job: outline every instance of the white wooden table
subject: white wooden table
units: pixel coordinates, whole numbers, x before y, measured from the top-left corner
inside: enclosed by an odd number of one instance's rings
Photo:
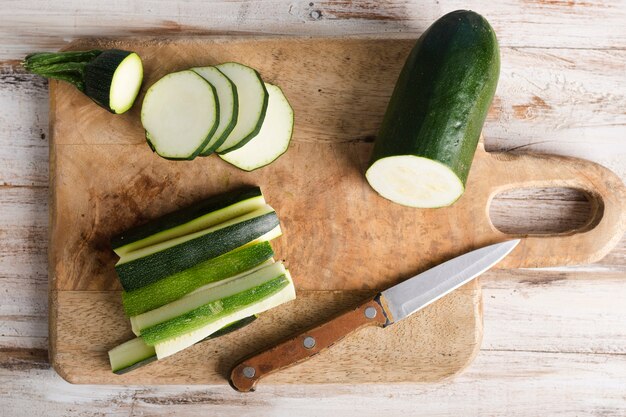
[[[418,35],[434,20],[446,12],[466,6],[486,16],[495,28],[501,44],[502,72],[497,96],[485,128],[486,149],[546,152],[584,157],[606,165],[626,180],[626,0],[509,0],[494,2],[426,1],[313,1],[215,2],[201,1],[133,1],[95,2],[71,0],[48,2],[1,0],[0,5],[0,416],[172,415],[341,416],[388,415],[501,416],[626,416],[626,238],[600,263],[578,267],[490,272],[483,277],[485,334],[480,354],[465,373],[446,383],[424,385],[320,386],[261,386],[255,394],[242,396],[227,386],[106,387],[70,385],[57,376],[47,363],[47,277],[48,109],[46,81],[22,72],[17,61],[28,52],[57,49],[73,38],[85,36],[188,35],[214,33],[328,34],[407,33]],[[562,230],[581,222],[588,204],[573,190],[515,192],[497,199],[492,208],[492,218],[510,230]]]

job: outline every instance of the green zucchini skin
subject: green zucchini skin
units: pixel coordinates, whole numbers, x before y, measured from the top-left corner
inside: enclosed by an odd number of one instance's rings
[[[198,343],[213,339],[231,333],[244,327],[250,324],[256,320],[258,316],[253,315],[227,325],[204,339]],[[119,369],[113,372],[118,375],[124,374],[141,367],[153,362],[157,360],[156,354],[155,354],[124,368]]]
[[[465,185],[485,119],[496,89],[500,67],[499,47],[494,31],[485,18],[473,11],[459,10],[445,15],[435,22],[418,40],[411,52],[402,70],[392,95],[374,146],[369,166],[381,158],[402,155],[413,155],[437,161],[449,167]]]
[[[253,268],[274,256],[272,248],[269,242],[260,242],[256,244],[237,249],[201,263],[181,272],[162,279],[151,284],[129,292],[122,292],[122,299],[125,312],[127,316],[134,316],[157,308],[176,300],[202,286],[214,282],[219,281],[237,275]]]
[[[219,256],[242,246],[260,237],[280,224],[276,212],[271,212],[214,231],[155,253],[116,266],[115,268],[124,290],[129,291],[146,286],[174,274],[190,268],[199,263]]]
[[[141,225],[128,230],[111,238],[111,245],[113,249],[141,240],[160,232],[175,228],[191,221],[204,215],[230,206],[236,203],[255,197],[263,196],[260,187],[249,187],[209,197],[182,209],[172,212]]]
[[[85,84],[85,94],[91,98],[96,103],[110,112],[116,113],[110,106],[110,92],[113,76],[119,65],[123,60],[133,52],[111,49],[103,52],[85,66],[84,78]]]

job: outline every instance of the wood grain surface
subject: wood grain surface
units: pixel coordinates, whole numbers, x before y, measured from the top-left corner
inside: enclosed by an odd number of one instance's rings
[[[603,164],[626,180],[626,91],[622,80],[626,69],[624,0],[463,2],[452,1],[312,2],[187,1],[141,2],[130,0],[101,5],[73,0],[44,2],[24,1],[4,2],[0,10],[0,102],[0,346],[0,404],[3,414],[14,416],[82,416],[195,415],[316,416],[332,413],[348,416],[400,415],[479,416],[623,416],[626,412],[626,350],[626,285],[626,239],[598,263],[533,270],[493,270],[482,277],[484,305],[484,340],[474,364],[456,378],[439,384],[310,385],[262,385],[254,395],[242,397],[227,386],[103,386],[69,385],[54,373],[47,360],[48,332],[47,320],[48,142],[48,82],[23,72],[16,63],[27,53],[40,50],[55,51],[76,37],[216,33],[345,35],[371,33],[417,37],[434,19],[456,8],[469,7],[485,15],[496,28],[502,48],[502,70],[496,98],[485,126],[485,147],[491,151],[543,152],[582,157]],[[509,233],[563,232],[586,223],[591,208],[582,194],[566,189],[508,191],[494,198],[489,210],[495,226]]]
[[[275,242],[276,254],[287,261],[300,297],[294,303],[298,311],[325,311],[330,291],[380,290],[459,254],[511,237],[494,228],[488,216],[489,202],[497,193],[508,189],[558,186],[579,189],[589,195],[592,209],[587,222],[574,232],[551,236],[528,236],[498,267],[544,267],[594,262],[602,258],[618,241],[624,233],[626,194],[619,178],[605,168],[587,161],[551,156],[488,154],[481,147],[475,156],[465,195],[452,207],[434,210],[417,210],[396,205],[378,196],[366,183],[363,174],[375,135],[397,76],[415,39],[247,38],[215,38],[181,39],[156,38],[130,41],[76,41],[70,49],[116,48],[137,51],[142,57],[147,75],[143,91],[167,72],[237,60],[259,70],[265,81],[280,85],[293,106],[296,115],[293,140],[288,152],[272,165],[251,173],[242,172],[214,157],[185,162],[162,160],[146,146],[138,116],[139,108],[117,117],[97,107],[71,86],[54,81],[51,90],[51,229],[50,254],[51,302],[51,359],[54,367],[69,381],[91,383],[216,383],[224,379],[220,363],[231,363],[243,355],[234,349],[219,349],[207,359],[199,356],[181,368],[181,359],[164,360],[163,367],[148,367],[144,373],[130,373],[123,379],[111,373],[101,355],[88,354],[75,366],[72,362],[85,352],[105,352],[128,337],[128,324],[118,308],[98,311],[93,291],[109,291],[107,307],[119,288],[108,238],[128,228],[201,198],[247,184],[260,185],[281,219],[284,235]],[[385,330],[369,342],[348,339],[344,362],[332,352],[315,359],[313,368],[299,367],[288,370],[269,380],[374,382],[431,381],[456,373],[474,356],[480,339],[479,292],[470,302],[455,292],[448,297],[450,314],[440,314],[415,330],[410,322],[398,324],[406,338]],[[417,348],[424,334],[440,340],[450,359],[436,371],[427,357],[438,354],[437,346]],[[236,332],[234,339],[257,342],[247,346],[244,356],[264,346],[247,332]],[[263,340],[267,344],[285,337],[277,325]],[[470,326],[460,326],[455,309],[477,315],[468,319]],[[81,338],[90,326],[105,337]],[[98,317],[96,327],[79,317]],[[376,356],[379,365],[372,371],[370,353]],[[384,355],[391,348],[397,355]],[[352,366],[336,366],[347,361]]]

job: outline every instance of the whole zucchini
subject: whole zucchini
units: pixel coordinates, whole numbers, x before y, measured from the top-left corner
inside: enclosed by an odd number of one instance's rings
[[[485,118],[495,92],[500,70],[499,48],[494,31],[485,18],[472,11],[459,10],[449,13],[438,20],[418,39],[401,72],[390,101],[378,136],[376,140],[366,177],[371,186],[382,196],[402,205],[425,208],[441,207],[451,205],[462,195]]]

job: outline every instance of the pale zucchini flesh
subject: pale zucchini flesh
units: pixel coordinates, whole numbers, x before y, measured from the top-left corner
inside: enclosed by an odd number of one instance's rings
[[[176,353],[194,344],[198,341],[204,339],[208,335],[212,334],[226,323],[233,320],[238,320],[253,314],[258,314],[295,299],[296,295],[294,285],[288,270],[285,274],[289,284],[277,292],[257,302],[240,309],[230,315],[218,319],[197,329],[184,334],[184,335],[172,338],[154,345],[157,357],[161,359]]]
[[[144,98],[141,113],[141,121],[144,128],[149,134],[149,142],[152,149],[159,155],[168,159],[193,159],[203,150],[217,128],[219,123],[219,104],[217,95],[214,87],[198,74],[189,70],[169,74],[163,77],[149,88]]]
[[[266,166],[287,151],[292,136],[294,119],[293,110],[279,87],[265,83],[269,96],[268,107],[263,124],[258,134],[242,147],[224,154],[219,154],[220,158],[243,170],[250,171]]]
[[[285,273],[285,267],[280,263],[273,263],[247,271],[230,278],[214,283],[208,284],[181,298],[153,310],[131,317],[131,324],[133,331],[136,335],[140,335],[144,330],[163,322],[174,319],[200,307],[206,304],[258,286],[272,279]]]
[[[226,139],[237,123],[239,102],[237,88],[233,82],[215,67],[198,67],[191,69],[200,75],[215,87],[219,102],[220,108],[220,113],[219,124],[213,136],[204,149],[200,154],[203,156],[207,156],[214,152]]]
[[[217,153],[225,153],[236,149],[244,145],[258,133],[263,123],[268,104],[268,93],[260,76],[256,70],[241,64],[231,62],[218,65],[215,67],[230,79],[236,85],[238,96],[238,112],[237,123],[224,142],[217,149]]]
[[[367,180],[374,190],[383,197],[401,205],[419,208],[435,208],[448,206],[455,202],[464,192],[464,185],[456,174],[447,166],[437,161],[412,155],[401,155],[382,158],[374,162],[366,172]]]

